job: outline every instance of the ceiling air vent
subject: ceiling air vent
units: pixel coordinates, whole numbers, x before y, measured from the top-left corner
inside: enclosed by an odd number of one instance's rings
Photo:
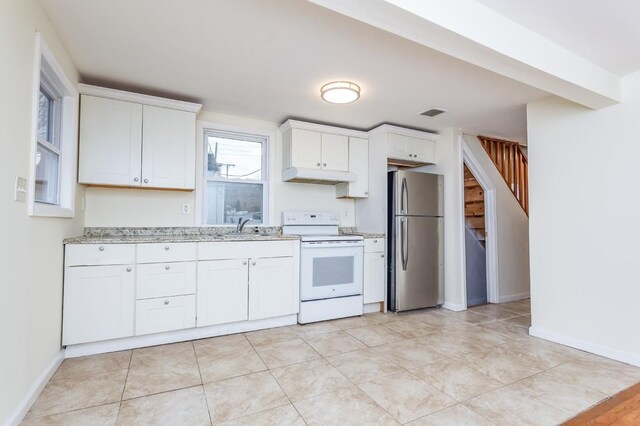
[[[430,109],[419,114],[421,115],[430,117],[434,117],[444,113],[447,112],[444,110],[433,108],[431,109]]]

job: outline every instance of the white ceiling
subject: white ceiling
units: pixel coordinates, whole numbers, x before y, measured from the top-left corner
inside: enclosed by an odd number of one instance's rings
[[[369,129],[383,122],[436,131],[452,125],[483,134],[526,141],[525,104],[547,93],[455,59],[310,3],[298,0],[185,0],[181,1],[129,0],[92,1],[80,0],[40,0],[85,81],[91,83],[202,102],[206,110],[281,123],[291,117],[363,129]],[[350,105],[330,105],[320,99],[319,88],[325,82],[344,79],[354,81],[362,86],[362,99]],[[433,107],[450,111],[433,119],[417,114]]]
[[[476,0],[508,18],[614,73],[622,76],[640,70],[640,1],[633,0]]]

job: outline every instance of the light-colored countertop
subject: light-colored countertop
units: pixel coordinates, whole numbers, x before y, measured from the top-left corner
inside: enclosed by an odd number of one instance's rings
[[[259,232],[255,232],[256,227],[248,227],[239,234],[232,231],[236,230],[231,227],[139,227],[107,228],[85,228],[84,235],[65,239],[63,244],[124,244],[147,243],[213,242],[258,241],[300,240],[298,235],[282,235],[282,227],[274,227],[262,226],[257,228]],[[385,233],[369,233],[359,232],[354,228],[340,228],[341,234],[358,235],[368,238],[385,238]]]
[[[259,232],[255,234],[254,227],[248,228],[239,234],[232,232],[234,228],[222,227],[184,227],[182,228],[85,228],[84,235],[78,237],[68,238],[63,241],[64,244],[124,244],[147,243],[174,243],[197,242],[219,242],[252,241],[300,240],[299,236],[293,235],[282,235],[280,227],[259,227]]]

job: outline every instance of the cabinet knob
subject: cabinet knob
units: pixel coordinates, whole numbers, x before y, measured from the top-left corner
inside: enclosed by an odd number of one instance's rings
[[[409,154],[410,159],[412,156],[413,158],[413,154]]]
[[[321,166],[321,163],[317,163],[317,166]]]
[[[99,251],[104,251],[105,250],[104,246],[100,246],[99,249]]]
[[[386,256],[383,254],[381,254],[380,257],[383,258]]]
[[[170,246],[165,246],[164,248],[165,250],[169,250],[170,248]]]
[[[164,303],[164,305],[167,305],[171,302],[169,300],[165,300]]]
[[[145,180],[142,182],[147,183],[149,182],[148,179],[143,179]]]
[[[171,269],[170,265],[166,265],[165,268],[165,270],[170,270]]]
[[[243,263],[243,265],[247,265],[247,261],[243,261],[242,265]]]
[[[325,163],[323,163],[323,167],[326,167],[328,165]]]
[[[373,243],[377,243],[378,241],[379,240],[375,239],[374,238]]]
[[[417,158],[417,154],[414,154],[414,158]]]
[[[252,264],[254,267],[256,265],[256,261],[252,261],[251,265]]]
[[[127,267],[126,270],[127,272],[131,272],[132,271],[132,267]]]
[[[139,178],[138,177],[134,177],[133,181],[134,179],[134,182],[138,182],[139,180]]]

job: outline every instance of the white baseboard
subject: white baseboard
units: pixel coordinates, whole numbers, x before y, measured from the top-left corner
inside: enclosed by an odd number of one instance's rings
[[[119,339],[74,345],[70,345],[66,347],[66,358],[71,358],[143,347],[153,346],[212,337],[231,334],[290,325],[297,323],[297,315],[293,314],[285,316],[261,320],[247,321],[173,331],[141,336],[136,336]]]
[[[497,303],[503,303],[521,300],[530,298],[530,293],[528,292],[523,292],[525,293],[520,293],[512,295],[504,296],[500,296],[499,298],[499,302]]]
[[[461,304],[455,304],[447,302],[446,302],[442,305],[442,309],[443,308],[454,311],[461,311],[466,310],[466,309],[465,305]]]
[[[10,426],[16,426],[20,424],[48,382],[65,358],[65,351],[61,348],[51,361],[45,368],[28,391],[26,395],[6,421],[5,425]]]
[[[530,335],[585,351],[628,364],[640,367],[640,355],[622,351],[590,342],[563,335],[550,331],[545,330],[535,327],[529,327],[529,333]]]
[[[363,312],[366,314],[367,313],[382,312],[380,302],[375,302],[377,303],[364,304],[363,308]]]

